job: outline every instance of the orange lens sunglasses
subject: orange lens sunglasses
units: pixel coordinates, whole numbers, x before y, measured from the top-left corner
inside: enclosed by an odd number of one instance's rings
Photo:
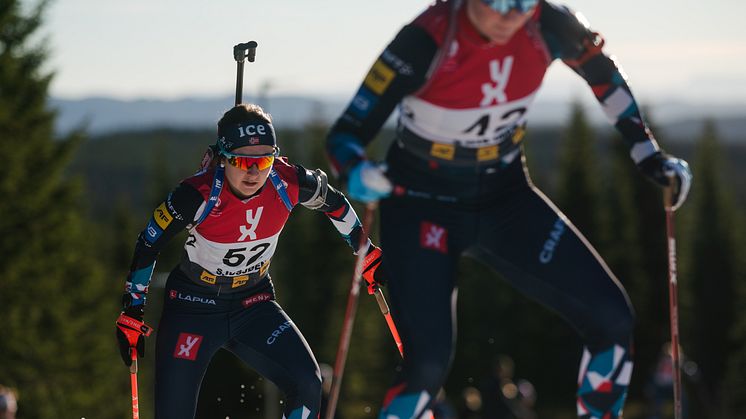
[[[232,153],[225,151],[220,151],[226,158],[229,164],[241,170],[248,171],[252,166],[256,165],[258,170],[264,170],[272,166],[275,158],[278,154],[279,150],[276,149],[273,153],[260,155],[245,155]]]

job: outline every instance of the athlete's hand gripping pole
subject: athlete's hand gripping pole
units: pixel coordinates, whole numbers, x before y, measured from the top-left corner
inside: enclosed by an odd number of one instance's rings
[[[124,359],[128,352],[129,369],[130,375],[133,419],[139,419],[139,402],[137,382],[137,377],[138,367],[137,363],[138,353],[138,348],[144,352],[144,337],[149,336],[152,332],[152,328],[144,323],[141,318],[136,318],[122,312],[116,322],[118,339],[120,344],[120,351]]]
[[[248,59],[249,62],[254,62],[255,58],[256,48],[259,45],[254,41],[250,41],[246,43],[241,43],[234,46],[233,51],[234,58],[237,63],[236,90],[235,95],[235,105],[239,105],[242,101],[243,78],[244,70],[244,59]]]
[[[342,378],[344,370],[355,316],[357,308],[364,261],[366,254],[364,251],[359,251],[356,260],[355,267],[348,296],[347,304],[332,376],[332,381],[330,393],[325,416],[326,419],[333,419],[335,413],[340,391]],[[360,249],[367,239],[372,223],[377,205],[375,201],[367,204],[365,210],[362,223],[362,228],[363,232],[360,236]]]
[[[678,302],[677,299],[677,274],[676,245],[674,227],[674,212],[676,208],[674,198],[678,193],[673,189],[677,187],[674,176],[669,176],[670,184],[664,190],[664,206],[666,214],[666,224],[668,255],[669,299],[669,308],[671,343],[671,354],[673,374],[674,410],[674,415],[675,419],[682,419],[682,389],[679,350]]]

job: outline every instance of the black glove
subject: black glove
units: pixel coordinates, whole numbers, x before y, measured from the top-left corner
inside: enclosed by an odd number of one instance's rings
[[[691,187],[692,175],[691,171],[687,162],[660,152],[657,152],[638,163],[638,168],[650,179],[661,186],[672,187],[673,194],[671,210],[676,210],[682,205],[686,198]],[[672,178],[676,184],[669,185]]]
[[[385,285],[385,279],[383,273],[379,268],[382,262],[382,253],[381,249],[371,244],[364,259],[362,275],[368,284],[368,294],[374,294],[379,287]]]
[[[134,348],[139,356],[144,358],[145,348],[145,337],[150,335],[152,328],[143,322],[144,310],[144,305],[125,307],[120,314],[116,322],[116,333],[121,356],[125,364],[129,367],[132,363],[132,349]]]

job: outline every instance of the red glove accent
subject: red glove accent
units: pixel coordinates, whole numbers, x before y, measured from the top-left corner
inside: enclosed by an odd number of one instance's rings
[[[385,282],[381,277],[381,273],[377,273],[377,270],[381,264],[382,260],[382,253],[381,249],[371,244],[371,246],[367,254],[364,259],[362,276],[368,284],[368,293],[372,295]]]
[[[138,340],[141,335],[148,336],[152,333],[152,328],[143,322],[129,316],[124,313],[120,313],[120,315],[116,322],[118,327],[125,335],[131,346],[135,346]]]
[[[120,315],[116,321],[117,333],[121,356],[126,365],[131,365],[131,349],[135,347],[140,358],[144,356],[144,338],[150,335],[152,331],[152,327],[148,326],[143,322],[124,313],[120,313]]]

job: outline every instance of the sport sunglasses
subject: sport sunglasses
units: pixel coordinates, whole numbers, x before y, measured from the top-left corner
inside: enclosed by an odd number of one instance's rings
[[[260,155],[247,155],[231,153],[230,152],[221,150],[221,154],[225,156],[228,163],[233,166],[241,170],[248,171],[252,166],[256,165],[258,170],[264,170],[272,166],[275,158],[279,153],[279,148],[275,147],[275,149],[272,153]]]
[[[538,0],[482,0],[483,3],[489,6],[494,10],[502,14],[507,14],[510,10],[514,9],[521,13],[525,13],[537,5]]]

